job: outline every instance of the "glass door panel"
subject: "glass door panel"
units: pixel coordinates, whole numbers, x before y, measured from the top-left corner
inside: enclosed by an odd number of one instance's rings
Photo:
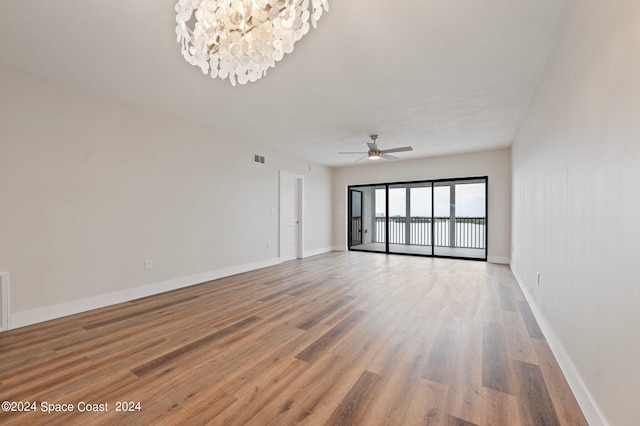
[[[387,217],[387,205],[386,186],[371,187],[371,197],[372,203],[371,212],[371,216],[369,220],[368,239],[369,237],[370,250],[385,252],[387,251],[386,225]]]
[[[382,252],[386,252],[386,229],[385,225],[386,221],[386,195],[385,186],[376,185],[374,186],[360,186],[356,188],[350,188],[349,193],[348,248],[356,250],[360,250]]]
[[[432,249],[432,220],[431,216],[432,210],[432,189],[431,184],[423,184],[419,186],[410,187],[410,210],[411,232],[410,244],[421,248],[421,252],[427,254],[433,254]]]
[[[443,181],[434,183],[434,233],[435,237],[434,254],[440,256],[486,259],[486,179],[478,179]]]
[[[456,228],[455,237],[455,246],[458,250],[460,256],[465,257],[486,259],[486,183],[483,179],[482,181],[467,181],[455,184],[455,224]]]
[[[350,208],[350,223],[349,236],[350,234],[349,246],[354,247],[362,244],[363,223],[362,222],[362,192],[357,190],[350,191],[351,196],[350,201],[351,201]]]
[[[412,184],[402,184],[390,185],[389,190],[389,237],[390,241],[389,248],[389,253],[425,255],[432,255],[431,236],[431,183],[426,183]]]
[[[451,184],[446,182],[434,183],[433,194],[433,242],[435,255],[450,255],[451,222]]]
[[[407,187],[395,185],[389,187],[389,238],[388,238],[390,246],[404,245],[407,241],[406,234],[407,208]]]

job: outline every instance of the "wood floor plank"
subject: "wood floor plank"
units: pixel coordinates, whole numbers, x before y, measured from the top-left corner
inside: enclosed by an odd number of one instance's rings
[[[137,377],[128,369],[141,359],[144,359],[145,355],[154,349],[161,340],[148,344],[138,345],[135,350],[125,352],[123,351],[111,358],[104,360],[99,364],[90,365],[91,371],[82,371],[66,383],[48,389],[38,393],[38,397],[46,401],[58,401],[75,398],[79,400],[89,398],[102,399],[100,395],[114,391],[112,386],[103,386],[105,377],[109,377],[109,382],[118,383],[116,389],[120,390],[129,385],[134,385],[138,383]],[[119,362],[123,357],[127,357],[127,363]]]
[[[485,426],[501,426],[506,425],[513,426],[517,426],[521,424],[517,404],[517,397],[487,388],[482,388],[482,419],[481,424]]]
[[[501,308],[504,310],[516,312],[518,311],[518,306],[512,294],[511,289],[509,286],[499,284],[497,287]]]
[[[561,424],[568,426],[572,425],[579,426],[587,426],[588,424],[566,380],[546,341],[538,340],[534,340],[533,344],[539,361],[539,365]]]
[[[186,297],[173,301],[158,305],[152,306],[146,309],[140,310],[132,310],[132,312],[117,316],[107,319],[90,322],[82,326],[85,330],[90,330],[123,321],[131,318],[135,318],[150,313],[155,313],[165,308],[174,307],[180,304],[198,299],[199,295],[195,295]]]
[[[503,324],[503,319],[502,314],[503,310],[497,295],[498,289],[498,285],[493,278],[494,274],[490,273],[477,278],[481,287],[481,299],[476,317],[479,321]]]
[[[237,398],[241,398],[246,395],[254,389],[257,382],[264,377],[271,377],[277,374],[278,371],[286,366],[292,357],[291,355],[295,353],[308,344],[309,339],[313,339],[319,337],[325,330],[317,327],[306,334],[298,334],[291,339],[281,339],[278,345],[272,345],[271,349],[264,349],[261,351],[256,351],[256,355],[250,363],[245,363],[237,367],[236,371],[218,382],[221,387],[228,393]]]
[[[544,336],[541,330],[538,325],[534,315],[529,306],[525,301],[518,301],[517,303],[520,312],[524,320],[528,333],[531,338],[544,340]]]
[[[446,425],[449,426],[478,426],[477,424],[458,418],[454,416],[448,416]]]
[[[306,331],[326,318],[330,315],[350,302],[354,299],[354,296],[344,296],[333,302],[328,306],[313,315],[297,326],[299,328]]]
[[[481,391],[482,387],[482,332],[481,324],[464,323],[459,333],[458,344],[449,380],[449,385],[446,408],[446,412],[455,417],[477,424],[481,423],[482,405]]]
[[[268,406],[264,408],[256,419],[269,419],[267,423],[251,422],[257,426],[265,424],[274,425],[305,423],[314,424],[324,424],[332,413],[335,408],[349,391],[352,385],[356,382],[363,371],[368,370],[367,366],[371,364],[371,359],[384,344],[386,339],[392,334],[386,331],[390,327],[383,327],[385,316],[373,314],[367,317],[376,321],[364,323],[359,322],[339,343],[313,363],[308,368],[295,383],[296,387],[291,392],[287,392],[272,401]],[[300,388],[308,390],[305,395],[301,395],[294,390]],[[349,342],[350,345],[341,350],[340,343]]]
[[[364,371],[358,380],[333,412],[326,425],[343,425],[362,424],[364,415],[366,414],[368,408],[371,403],[372,397],[380,383],[381,377],[374,373],[368,371]]]
[[[552,426],[559,425],[560,423],[546,385],[544,378],[540,369],[537,365],[528,364],[520,361],[513,361],[517,389],[516,393],[521,421],[524,426],[535,426],[539,425]]]
[[[504,327],[509,353],[511,359],[533,364],[538,364],[536,352],[532,343],[534,339],[529,336],[523,319],[519,312],[515,312],[503,311],[502,313],[504,320]]]
[[[408,343],[408,346],[395,369],[385,378],[381,377],[383,386],[374,396],[369,411],[361,416],[363,424],[377,424],[386,425],[405,424],[404,418],[409,409],[418,385],[421,379],[420,375],[415,373],[423,370],[432,342],[415,339]]]
[[[328,418],[352,385],[356,382],[362,371],[357,363],[350,362],[337,355],[330,353],[325,353],[312,364],[305,363],[296,359],[294,360],[307,367],[295,379],[288,388],[282,390],[269,401],[265,402],[260,411],[256,413],[248,424],[255,426],[272,425],[276,426],[302,423],[315,424],[321,424]],[[335,391],[337,387],[345,387],[344,393]],[[328,403],[328,399],[334,402]]]
[[[407,349],[409,341],[406,336],[400,333],[393,333],[387,337],[383,344],[374,353],[373,357],[367,364],[367,370],[371,371],[385,377],[391,374],[398,365],[398,360],[403,359],[405,353]]]
[[[358,310],[354,312],[338,324],[300,353],[296,355],[296,358],[310,363],[319,357],[323,352],[328,350],[335,341],[345,333],[367,314],[363,311]]]
[[[456,350],[458,343],[458,331],[452,322],[442,325],[432,348],[426,365],[422,373],[422,377],[428,380],[447,385],[451,382],[450,374],[455,357]]]
[[[238,401],[220,389],[217,389],[209,393],[204,393],[198,398],[191,399],[188,403],[184,404],[176,411],[172,413],[166,414],[154,420],[154,424],[167,425],[172,425],[179,424],[188,418],[190,424],[208,424],[225,410]]]
[[[432,272],[426,274],[425,279],[427,281],[421,284],[422,289],[422,293],[419,298],[415,298],[419,301],[416,314],[418,327],[415,333],[416,338],[434,341],[437,337],[442,325],[453,316],[451,312],[452,306],[447,301],[450,296],[450,288],[445,280]],[[424,315],[424,309],[429,308],[429,315]]]
[[[133,373],[140,377],[150,372],[161,368],[166,364],[173,361],[183,355],[190,352],[198,349],[203,346],[229,335],[252,323],[260,319],[254,315],[230,326],[224,328],[199,339],[152,360],[146,363],[136,367],[132,371]]]
[[[448,259],[431,259],[352,252],[333,253],[294,261],[23,328],[0,333],[0,400],[65,402],[92,401],[113,404],[123,400],[140,400],[143,410],[135,413],[0,413],[0,424],[66,425],[157,424],[271,425],[318,424],[416,425],[545,424],[581,425],[587,424],[508,266]]]
[[[259,299],[259,301],[264,302],[271,300],[278,297],[285,296],[291,296],[293,292],[298,290],[302,290],[306,287],[311,285],[314,283],[311,281],[306,281],[296,284],[284,289],[270,294]]]
[[[441,425],[445,416],[445,407],[447,395],[447,386],[424,379],[420,379],[417,386],[409,408],[405,416],[404,423],[407,425],[417,425],[434,426]]]
[[[513,393],[512,385],[513,381],[507,341],[501,325],[484,322],[482,331],[483,333],[482,339],[483,343],[482,350],[482,385],[487,388],[509,394]]]
[[[280,369],[272,376],[257,383],[253,391],[241,399],[237,399],[232,403],[229,401],[214,412],[210,412],[212,424],[246,424],[266,405],[277,395],[290,385],[307,366],[304,363],[293,360],[284,368]],[[205,394],[201,394],[198,398],[201,404],[205,404],[209,403]],[[214,381],[210,380],[208,382],[210,389],[214,389],[216,385]],[[191,405],[183,403],[186,402],[183,398],[182,401],[175,401],[187,408]]]

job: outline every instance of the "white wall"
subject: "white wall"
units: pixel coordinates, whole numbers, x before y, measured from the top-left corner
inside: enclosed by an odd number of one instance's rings
[[[305,251],[310,254],[331,249],[331,169],[284,155],[259,146],[226,139],[209,130],[100,99],[5,68],[0,70],[0,270],[11,273],[11,310],[15,326],[63,314],[106,301],[115,302],[126,296],[137,296],[154,289],[171,288],[192,281],[278,262],[278,202],[279,168],[305,176]],[[253,163],[253,152],[266,155],[266,166]],[[144,259],[153,259],[153,270],[143,270]]]
[[[334,207],[333,218],[333,239],[336,249],[346,249],[347,186],[352,185],[410,181],[479,176],[489,176],[489,214],[488,261],[508,263],[510,258],[511,226],[511,174],[510,159],[511,153],[509,149],[485,152],[396,162],[386,162],[339,168],[335,170],[333,203]]]
[[[513,237],[512,268],[553,333],[550,337],[557,339],[558,356],[566,358],[567,372],[575,372],[574,384],[593,424],[598,424],[598,407],[611,425],[640,425],[640,275],[638,268],[640,244],[640,3],[636,0],[574,0],[571,4],[521,129],[513,146]],[[541,273],[540,286],[536,285],[536,271]],[[587,388],[580,392],[581,380]]]

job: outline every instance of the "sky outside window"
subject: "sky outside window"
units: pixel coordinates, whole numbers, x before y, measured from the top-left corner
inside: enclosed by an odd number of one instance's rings
[[[486,206],[485,193],[485,183],[465,183],[463,184],[455,184],[456,192],[456,217],[485,217]],[[431,217],[431,191],[429,187],[415,187],[410,189],[411,193],[411,217]],[[434,191],[434,197],[435,207],[434,212],[436,217],[448,217],[450,213],[450,186],[435,186]],[[406,195],[405,188],[390,188],[389,195],[389,217],[405,216],[406,206]],[[385,189],[376,189],[376,216],[385,217]]]

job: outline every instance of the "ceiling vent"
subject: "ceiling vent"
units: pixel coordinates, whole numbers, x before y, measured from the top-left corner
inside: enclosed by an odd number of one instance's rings
[[[265,164],[265,157],[257,154],[254,154],[254,162],[257,163],[261,164]]]

